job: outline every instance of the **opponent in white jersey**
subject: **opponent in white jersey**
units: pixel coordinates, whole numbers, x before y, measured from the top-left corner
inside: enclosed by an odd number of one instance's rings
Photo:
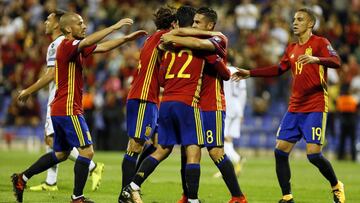
[[[55,96],[56,89],[56,85],[54,80],[55,76],[56,56],[57,47],[62,41],[65,37],[61,34],[59,23],[60,18],[64,13],[63,11],[57,10],[50,14],[45,22],[45,33],[50,36],[54,40],[49,46],[47,50],[47,55],[46,59],[47,63],[47,68],[44,74],[33,84],[27,88],[19,92],[18,100],[24,102],[34,93],[48,85],[49,85],[49,93],[45,126],[45,140],[47,153],[52,151],[54,131],[50,115],[50,105]],[[47,177],[44,183],[36,186],[30,187],[30,190],[37,191],[43,190],[48,191],[58,191],[57,183],[57,179],[58,165],[56,165],[48,170]],[[92,160],[89,167],[90,174],[92,178],[92,190],[98,189],[100,182],[104,166],[104,164],[98,162],[96,165]],[[69,157],[72,162],[76,160],[79,154],[78,150],[74,147]]]
[[[54,71],[56,59],[56,51],[58,46],[62,41],[65,37],[63,35],[59,35],[49,46],[47,52],[47,59],[46,57],[47,65],[47,70],[44,76],[48,75],[46,74],[47,73],[53,73],[50,77],[53,78],[54,76]],[[50,105],[54,98],[55,97],[56,87],[55,81],[52,79],[49,84],[49,93],[48,98],[47,109],[45,127],[45,136],[48,136],[53,134],[54,132],[52,123],[50,115]],[[51,70],[48,69],[53,69]]]
[[[245,79],[237,82],[230,80],[228,81],[224,81],[224,88],[226,104],[226,109],[225,128],[224,132],[225,136],[224,148],[225,152],[234,164],[236,174],[239,174],[241,169],[241,162],[246,159],[241,159],[240,155],[236,151],[233,144],[233,138],[240,138],[241,124],[244,116],[244,112],[246,101],[247,96],[246,89],[246,84]],[[235,67],[230,66],[228,67],[232,75],[236,71]]]

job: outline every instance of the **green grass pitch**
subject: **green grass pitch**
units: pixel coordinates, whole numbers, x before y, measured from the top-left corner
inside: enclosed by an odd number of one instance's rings
[[[244,166],[244,170],[238,179],[242,189],[247,196],[250,203],[275,203],[281,198],[281,193],[276,178],[274,166],[274,158],[269,155],[255,157],[248,157],[247,161]],[[311,165],[307,160],[305,155],[296,158],[292,157],[290,162],[292,169],[292,190],[297,203],[328,203],[332,202],[332,196],[328,182],[323,178],[316,168]],[[157,169],[143,185],[142,190],[144,203],[175,203],[179,198],[181,194],[181,186],[179,170],[180,168],[180,155],[177,149],[172,155],[157,168]],[[94,193],[90,189],[90,183],[89,179],[84,192],[84,194],[99,203],[116,203],[121,185],[121,164],[123,153],[109,152],[96,152],[95,157],[95,161],[100,161],[105,163],[105,170],[100,189]],[[13,197],[10,179],[10,175],[14,172],[19,172],[27,167],[38,158],[41,154],[17,151],[13,152],[0,151],[0,203],[6,203],[15,202]],[[211,176],[218,170],[204,150],[203,157],[201,164],[201,178],[200,183],[199,196],[203,203],[225,203],[231,198],[222,179],[216,179]],[[35,192],[25,191],[24,196],[24,203],[31,202],[37,203],[44,202],[57,202],[61,203],[68,202],[72,193],[73,181],[73,162],[68,160],[60,165],[58,180],[59,192]],[[360,164],[356,164],[351,162],[342,162],[332,161],[338,177],[345,185],[347,203],[360,203]],[[45,179],[45,172],[34,177],[29,181],[28,185],[36,185]]]

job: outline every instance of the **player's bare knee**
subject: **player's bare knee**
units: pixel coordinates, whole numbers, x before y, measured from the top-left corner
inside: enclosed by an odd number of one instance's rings
[[[308,143],[306,146],[306,152],[308,155],[311,154],[317,154],[321,152],[322,150],[322,146],[317,144],[312,143]]]
[[[80,147],[78,148],[79,154],[80,156],[85,157],[89,159],[92,159],[94,155],[94,151],[92,145],[89,145],[84,147]]]
[[[168,157],[169,155],[172,151],[173,147],[172,146],[166,147],[162,147],[164,146],[159,145],[154,153],[151,154],[152,157],[159,161],[161,161]]]
[[[65,151],[63,152],[55,152],[55,155],[60,162],[63,161],[65,161],[68,157],[70,153],[70,151]]]
[[[141,153],[144,145],[144,141],[139,139],[130,138],[128,144],[127,151],[139,153]]]
[[[199,146],[195,145],[188,145],[190,146],[186,146],[186,153],[187,159],[187,163],[200,163],[201,155],[201,148]]]
[[[213,161],[216,161],[220,159],[225,153],[224,152],[224,148],[222,147],[211,147],[213,148],[208,148],[208,151],[210,156]]]
[[[290,153],[294,145],[295,144],[287,141],[281,140],[276,140],[276,146],[275,148],[284,152],[289,153]]]
[[[45,135],[44,140],[45,144],[50,147],[53,148],[53,137],[50,135],[46,136]]]
[[[225,142],[232,142],[233,141],[232,137],[228,136],[225,136],[224,139]]]

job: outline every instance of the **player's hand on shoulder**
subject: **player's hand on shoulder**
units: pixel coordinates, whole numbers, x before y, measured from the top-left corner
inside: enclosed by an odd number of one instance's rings
[[[173,29],[166,33],[164,34],[178,35],[180,32],[181,34],[182,29],[181,31],[182,28],[177,28]]]
[[[319,58],[317,57],[312,56],[304,54],[305,55],[300,55],[298,58],[298,62],[305,65],[308,64],[320,63],[319,62]]]
[[[222,32],[216,31],[212,31],[211,34],[213,36],[225,36]]]
[[[19,90],[18,98],[17,96],[18,101],[22,102],[26,102],[30,95],[31,94],[28,94],[26,90],[21,90],[20,92]]]
[[[167,34],[163,34],[161,37],[161,41],[166,44],[167,43],[171,43],[173,39],[174,35],[173,35],[169,33],[165,33]]]
[[[113,25],[112,26],[113,29],[117,30],[121,28],[122,26],[127,25],[131,25],[133,24],[133,20],[129,18],[125,18],[118,21],[118,22]]]
[[[245,79],[249,77],[250,77],[250,71],[245,69],[237,68],[237,71],[232,74],[231,79],[234,81],[241,81],[239,80]]]

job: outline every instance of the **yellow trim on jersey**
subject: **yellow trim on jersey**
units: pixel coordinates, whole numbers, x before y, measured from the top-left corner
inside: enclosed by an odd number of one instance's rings
[[[140,138],[142,130],[143,121],[146,108],[146,102],[140,101],[138,113],[137,118],[136,128],[135,135],[134,137],[136,138]]]
[[[324,92],[324,112],[328,112],[328,98],[327,83],[324,77],[324,67],[321,65],[319,65],[319,70],[320,82]]]
[[[73,109],[74,93],[75,85],[74,87],[75,77],[75,64],[74,62],[70,62],[69,64],[68,73],[68,92],[67,96],[66,111],[66,115],[73,115]]]
[[[196,132],[198,143],[199,145],[203,145],[204,143],[204,138],[203,131],[202,122],[200,114],[200,112],[199,108],[195,107],[194,108],[194,116],[195,120]]]
[[[75,129],[76,134],[78,138],[80,145],[81,146],[85,146],[85,143],[84,138],[80,124],[78,118],[78,116],[74,116],[72,115],[71,116],[70,115],[72,122]]]
[[[158,50],[156,49],[154,49],[151,56],[150,61],[147,68],[145,77],[141,93],[140,99],[142,100],[146,100],[148,96],[148,94],[150,87],[152,77],[157,60],[158,54]]]
[[[220,80],[221,80],[219,75],[217,74],[216,80],[215,83],[215,90],[216,100],[216,104],[217,110],[223,110],[222,106],[221,91],[221,85]]]
[[[55,79],[56,89],[58,89],[58,69],[57,60],[55,60]]]
[[[323,112],[322,123],[321,138],[320,143],[323,144],[325,140],[326,125],[327,119],[327,112]]]
[[[199,76],[198,82],[194,95],[191,106],[195,107],[199,107],[198,104],[199,104],[200,92],[201,92],[202,80],[203,70],[205,65],[205,61],[203,60],[202,66],[201,69],[200,78]]]
[[[222,132],[223,134],[222,129],[223,129],[222,126],[222,111],[218,110],[216,112],[216,141],[218,146],[222,145]]]

